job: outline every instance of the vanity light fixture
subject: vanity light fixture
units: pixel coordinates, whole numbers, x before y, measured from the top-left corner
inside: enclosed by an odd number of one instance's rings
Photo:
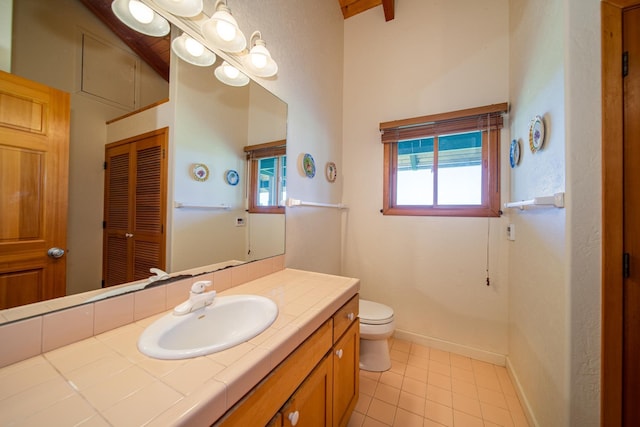
[[[177,16],[188,17],[194,17],[201,13],[203,9],[203,0],[152,0],[157,4],[165,10]]]
[[[251,47],[249,53],[243,57],[243,63],[250,72],[259,77],[272,77],[277,73],[278,67],[276,63],[272,58],[270,53],[266,47],[266,44],[259,31],[255,31],[250,38],[250,45]]]
[[[217,79],[223,83],[228,85],[237,87],[244,86],[249,83],[249,78],[235,67],[225,61],[215,69],[214,73]]]
[[[227,52],[234,53],[238,53],[242,51],[246,48],[246,40],[244,35],[238,26],[237,22],[231,14],[225,0],[217,0],[215,4],[215,13],[207,20],[202,25],[202,32],[206,40],[213,44],[216,47]]]
[[[184,33],[172,41],[171,46],[174,53],[181,59],[191,64],[198,66],[206,67],[214,64],[216,60],[216,55],[196,40],[191,37],[188,34]]]
[[[149,36],[161,37],[167,35],[170,30],[170,26],[167,20],[159,15],[149,7],[138,0],[114,0],[111,6],[114,13],[123,23],[132,29]]]

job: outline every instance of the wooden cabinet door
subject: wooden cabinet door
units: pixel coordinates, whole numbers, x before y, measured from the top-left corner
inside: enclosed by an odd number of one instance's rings
[[[322,360],[294,394],[288,403],[283,408],[282,412],[283,426],[288,427],[294,426],[299,427],[325,427],[331,425],[332,419],[332,359],[330,355]]]
[[[165,233],[166,211],[167,163],[166,154],[167,128],[107,145],[106,153],[104,233],[103,278],[105,287],[150,277],[149,268],[165,269],[166,259],[165,251],[166,245]]]
[[[333,353],[333,426],[347,426],[352,412],[357,402],[359,394],[359,323],[356,319],[334,346]]]
[[[66,295],[66,237],[68,190],[68,166],[70,103],[68,94],[8,73],[0,71],[0,309],[8,308]],[[49,256],[49,249],[59,248]]]

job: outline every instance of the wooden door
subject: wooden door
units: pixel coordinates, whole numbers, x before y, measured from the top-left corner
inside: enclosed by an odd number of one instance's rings
[[[70,101],[67,93],[0,71],[0,310],[66,295],[66,237],[68,190],[68,166]],[[59,248],[48,256],[49,249]]]
[[[640,426],[640,254],[640,7],[623,11],[623,42],[624,62],[623,97],[623,106],[624,126],[623,130],[624,212],[624,243],[625,271],[623,283],[623,392],[622,412],[623,426]]]
[[[165,269],[166,257],[165,253],[166,243],[165,235],[167,180],[167,166],[166,152],[167,130],[166,128],[107,145],[105,157],[105,192],[103,276],[104,286],[111,286],[151,276],[150,268]]]
[[[333,351],[334,364],[333,365],[333,426],[338,427],[343,427],[348,425],[351,414],[357,402],[359,395],[359,321],[356,320],[334,346]]]
[[[296,426],[299,427],[324,427],[332,425],[332,361],[331,354],[322,360],[300,386],[289,401],[283,408],[282,412],[283,416],[282,418],[283,426],[288,427]]]

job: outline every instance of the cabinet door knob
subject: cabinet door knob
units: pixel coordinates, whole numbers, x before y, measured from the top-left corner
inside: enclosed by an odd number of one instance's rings
[[[335,353],[339,359],[341,359],[343,355],[343,350],[341,349],[337,349]]]
[[[288,418],[291,423],[292,426],[296,426],[299,420],[299,411],[297,411],[289,413]]]
[[[351,312],[347,314],[347,318],[349,321],[353,321],[355,318],[355,316],[353,312]]]

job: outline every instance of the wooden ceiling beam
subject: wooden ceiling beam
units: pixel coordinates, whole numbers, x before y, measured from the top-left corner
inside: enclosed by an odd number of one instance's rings
[[[382,4],[384,11],[385,21],[389,21],[394,19],[395,0],[339,0],[344,19],[351,17],[372,8]]]
[[[382,0],[383,10],[384,8],[385,21],[387,22],[394,19],[395,15],[395,1],[393,0]]]

